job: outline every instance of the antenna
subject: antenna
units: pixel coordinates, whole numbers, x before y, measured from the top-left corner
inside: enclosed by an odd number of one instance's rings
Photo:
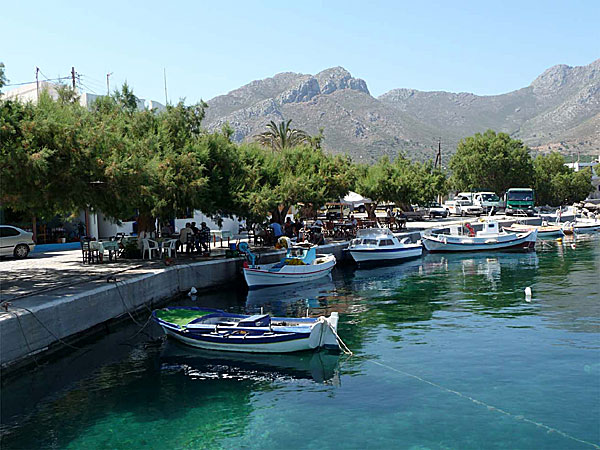
[[[165,105],[169,104],[168,103],[167,89],[166,72],[166,68],[164,68],[163,71],[164,82],[165,98]]]
[[[37,100],[39,103],[39,81],[38,74],[40,70],[39,67],[36,67],[36,71],[35,75],[36,79],[36,88]]]
[[[114,73],[110,72],[112,73],[107,73],[106,77],[107,87],[107,95],[110,95],[110,92],[109,77]]]

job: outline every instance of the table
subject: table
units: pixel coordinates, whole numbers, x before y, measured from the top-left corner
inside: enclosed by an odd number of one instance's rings
[[[230,239],[234,236],[232,232],[227,230],[212,230],[210,231],[212,238],[213,236],[213,245],[216,245],[216,238],[219,237],[221,248],[224,239],[227,239],[228,245],[229,248]]]
[[[119,248],[119,243],[116,241],[90,241],[90,249],[98,251],[100,256],[100,261],[104,260],[103,259],[104,251],[108,251],[109,255],[109,260],[115,259],[116,260],[118,256]]]

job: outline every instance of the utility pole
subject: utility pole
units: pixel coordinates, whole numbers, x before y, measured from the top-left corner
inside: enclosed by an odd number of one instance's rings
[[[107,95],[110,95],[109,80],[110,75],[114,74],[111,72],[112,73],[107,73],[106,77],[107,87]]]
[[[72,87],[74,91],[76,86],[75,70],[73,66],[72,69],[71,73],[72,79]]]
[[[165,99],[165,107],[168,103],[167,90],[166,71],[166,68],[164,68],[163,71],[164,81]]]
[[[38,75],[39,71],[39,67],[36,67],[36,88],[37,100],[39,103],[39,80]]]
[[[434,166],[434,167],[438,167],[438,162],[439,164],[440,170],[442,166],[441,146],[441,138],[442,137],[438,138],[438,150],[435,161]]]

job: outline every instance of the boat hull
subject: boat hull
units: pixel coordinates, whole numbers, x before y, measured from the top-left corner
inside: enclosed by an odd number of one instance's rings
[[[422,245],[415,245],[409,247],[390,249],[349,249],[349,252],[354,260],[359,264],[367,263],[388,262],[399,261],[421,256],[422,254]]]
[[[525,228],[503,227],[504,231],[514,233],[522,233],[536,229],[537,231],[537,238],[546,238],[561,237],[565,234],[562,228],[557,226],[552,226],[550,227],[539,227]]]
[[[262,353],[288,353],[311,350],[322,348],[338,351],[339,347],[335,333],[337,329],[339,317],[338,313],[334,312],[328,318],[324,317],[317,319],[288,319],[307,323],[299,327],[295,326],[265,328],[221,327],[202,325],[190,325],[183,327],[155,318],[156,322],[160,325],[168,337],[189,346],[206,350],[215,350],[227,352]]]
[[[256,288],[265,286],[284,285],[315,280],[330,274],[336,263],[336,259],[331,255],[324,263],[299,266],[283,266],[280,270],[274,271],[270,270],[271,265],[260,268],[244,268],[243,271],[245,280],[249,288]]]
[[[525,250],[534,249],[537,236],[537,230],[516,235],[514,239],[506,239],[501,241],[489,238],[479,243],[477,238],[466,238],[459,242],[454,242],[450,239],[441,237],[443,235],[438,235],[434,238],[426,235],[422,236],[423,245],[430,252],[448,252],[487,251],[511,249],[521,249]]]

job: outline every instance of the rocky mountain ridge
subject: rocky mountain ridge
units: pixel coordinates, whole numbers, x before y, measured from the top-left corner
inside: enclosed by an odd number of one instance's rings
[[[538,150],[557,149],[567,151],[600,152],[600,59],[586,66],[574,67],[559,65],[547,69],[527,87],[501,95],[481,96],[469,93],[425,92],[412,89],[394,89],[376,98],[371,95],[365,81],[354,77],[342,67],[329,68],[315,75],[284,72],[263,80],[258,80],[209,101],[205,122],[209,130],[219,129],[227,122],[234,130],[235,141],[251,140],[270,120],[293,119],[293,126],[314,134],[323,126],[325,135],[324,145],[329,151],[349,153],[355,160],[373,160],[384,154],[395,156],[399,151],[418,160],[433,157],[438,136],[442,139],[446,154],[453,151],[461,138],[490,129],[507,132]]]

